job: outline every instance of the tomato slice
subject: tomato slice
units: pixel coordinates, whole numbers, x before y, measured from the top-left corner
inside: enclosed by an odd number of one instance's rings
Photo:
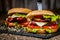
[[[58,25],[53,25],[49,26],[43,26],[44,29],[54,29],[58,28]]]
[[[43,26],[44,29],[48,29],[50,27],[47,26]]]
[[[30,23],[28,22],[22,22],[21,25],[26,26]]]
[[[36,18],[42,18],[42,15],[38,15],[36,16],[34,17]]]
[[[41,28],[39,26],[29,25],[28,26],[28,27],[33,29],[36,28],[36,29]]]
[[[41,28],[39,26],[35,26],[36,29]]]
[[[58,25],[54,25],[50,26],[52,29],[54,29],[58,28]]]
[[[28,25],[28,28],[34,28],[34,26],[32,25]]]

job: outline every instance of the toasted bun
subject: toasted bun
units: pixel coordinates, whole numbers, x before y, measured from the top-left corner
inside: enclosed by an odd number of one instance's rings
[[[8,11],[8,15],[18,12],[16,13],[23,13],[27,14],[32,11],[32,10],[25,8],[13,8]]]
[[[35,15],[56,15],[54,13],[48,10],[36,10],[31,12],[27,15],[26,19],[27,18],[29,22],[31,18],[32,19]]]
[[[51,29],[53,33],[57,32],[58,28],[54,29]]]
[[[37,34],[45,34],[46,33],[45,29],[41,29],[37,31]]]

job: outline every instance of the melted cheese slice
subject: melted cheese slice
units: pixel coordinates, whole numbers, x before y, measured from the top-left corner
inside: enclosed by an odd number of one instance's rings
[[[47,22],[35,22],[37,25],[41,27],[47,24]]]

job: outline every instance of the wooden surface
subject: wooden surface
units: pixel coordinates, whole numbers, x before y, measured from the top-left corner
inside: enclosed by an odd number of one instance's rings
[[[18,35],[6,34],[3,33],[2,35],[0,32],[0,40],[60,40],[60,35],[58,35],[49,39],[44,39],[31,37],[23,36]]]

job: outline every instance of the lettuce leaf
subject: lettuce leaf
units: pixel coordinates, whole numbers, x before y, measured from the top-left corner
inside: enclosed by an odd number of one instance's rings
[[[47,34],[48,33],[52,33],[52,30],[50,29],[46,29]]]
[[[20,14],[17,13],[12,15],[14,17],[23,17],[23,18],[27,16],[24,14]]]
[[[40,29],[32,29],[27,27],[27,31],[34,33],[35,33]]]
[[[30,32],[36,33],[37,31],[37,29],[34,29],[30,30]]]
[[[51,21],[56,21],[58,18],[58,16],[52,16],[51,19]]]
[[[43,17],[47,19],[50,18],[51,18],[51,21],[57,21],[55,20],[60,19],[60,16],[56,15],[43,15]]]
[[[43,15],[44,18],[51,18],[51,16],[49,15]]]

